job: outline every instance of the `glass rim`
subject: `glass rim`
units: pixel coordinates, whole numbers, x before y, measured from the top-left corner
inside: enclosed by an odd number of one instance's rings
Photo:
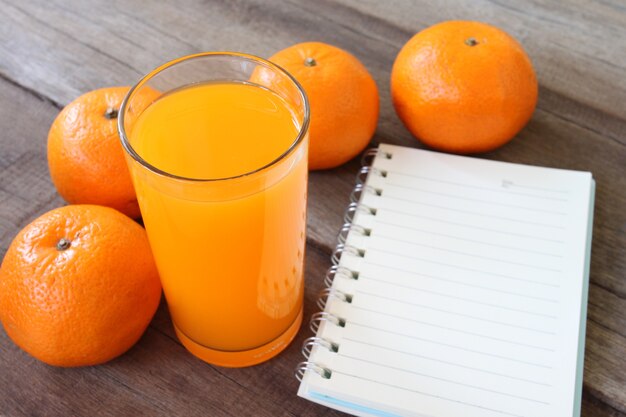
[[[279,163],[294,151],[302,142],[307,133],[310,121],[310,107],[308,98],[302,86],[293,76],[280,66],[260,57],[250,54],[238,52],[202,52],[184,56],[164,63],[143,76],[137,83],[132,86],[123,99],[118,113],[117,130],[123,147],[126,153],[142,166],[152,172],[176,180],[194,182],[212,182],[232,180],[247,177],[261,172]],[[211,178],[195,178],[182,176],[170,173],[159,168],[148,162],[137,153],[132,146],[124,128],[125,112],[131,97],[136,91],[156,75],[169,68],[182,62],[211,56],[219,56],[239,58],[264,65],[279,72],[294,84],[302,100],[304,110],[303,120],[296,137],[289,147],[275,159],[264,165],[251,171],[229,177]]]

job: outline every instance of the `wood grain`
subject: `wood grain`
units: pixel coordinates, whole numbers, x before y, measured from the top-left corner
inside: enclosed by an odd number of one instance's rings
[[[201,50],[239,50],[264,56],[299,41],[320,40],[345,48],[362,60],[377,81],[381,96],[381,116],[374,141],[420,147],[398,120],[390,102],[388,82],[392,61],[403,43],[419,30],[438,21],[450,19],[477,19],[502,27],[522,42],[536,66],[540,87],[539,107],[528,126],[508,146],[479,157],[530,164],[592,171],[597,182],[585,366],[583,416],[626,416],[626,177],[626,7],[618,1],[510,2],[492,0],[427,2],[322,0],[254,1],[218,1],[144,2],[115,0],[96,2],[45,0],[22,2],[0,0],[0,215],[0,257],[18,230],[39,214],[63,204],[49,180],[45,152],[47,129],[60,108],[81,93],[104,86],[133,84],[143,73],[170,59]],[[244,415],[329,416],[341,414],[297,398],[292,369],[300,359],[300,342],[311,334],[304,327],[286,353],[261,366],[239,370],[217,368],[200,362],[187,353],[174,336],[166,308],[162,305],[142,340],[124,356],[103,366],[81,369],[55,369],[39,363],[13,345],[0,330],[0,415],[17,416],[62,415]],[[315,311],[314,302],[355,176],[357,160],[333,170],[310,174],[305,316]]]

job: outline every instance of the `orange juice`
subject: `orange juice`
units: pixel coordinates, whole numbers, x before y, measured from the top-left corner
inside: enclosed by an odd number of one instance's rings
[[[301,127],[292,107],[278,95],[265,88],[242,82],[219,82],[194,85],[165,94],[142,112],[133,125],[129,138],[132,148],[149,164],[167,174],[149,175],[140,168],[130,166],[142,214],[159,271],[168,305],[178,336],[190,351],[208,362],[229,366],[243,366],[263,361],[281,351],[296,334],[302,318],[303,281],[306,216],[307,142],[295,146]],[[186,178],[182,182],[172,176]]]

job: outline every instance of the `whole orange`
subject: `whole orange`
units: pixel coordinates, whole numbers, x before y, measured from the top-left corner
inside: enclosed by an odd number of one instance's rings
[[[473,153],[490,151],[508,142],[521,130],[531,117],[536,105],[538,93],[537,81],[530,59],[517,41],[502,30],[484,23],[468,21],[449,21],[434,25],[418,33],[406,43],[397,56],[391,73],[391,94],[396,111],[402,121],[412,134],[431,147],[443,151],[459,153]]]
[[[48,135],[48,160],[51,178],[59,193],[65,200],[73,204],[97,204],[112,207],[134,218],[141,216],[133,186],[117,131],[117,117],[120,105],[130,87],[110,87],[92,91],[80,96],[65,107],[53,122]],[[144,100],[152,100],[156,97],[148,93],[141,94]]]
[[[375,81],[362,63],[351,54],[339,48],[321,42],[308,42],[294,45],[278,52],[268,59],[289,72],[301,84],[307,95],[310,103],[309,152],[309,169],[313,170],[333,168],[346,162],[361,152],[367,145],[375,132],[379,111],[379,96]],[[259,84],[271,87],[272,81],[262,80]]]
[[[138,341],[152,318],[160,301],[161,286],[144,228],[114,209],[92,205],[75,205],[55,209],[39,217],[21,231],[11,243],[0,268],[0,318],[9,337],[20,347],[38,359],[51,365],[67,367],[93,365],[105,362],[125,352]]]

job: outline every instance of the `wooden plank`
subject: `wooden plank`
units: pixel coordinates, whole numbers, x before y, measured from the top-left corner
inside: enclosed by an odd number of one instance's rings
[[[505,28],[523,42],[536,64],[542,88],[557,97],[569,98],[598,109],[623,121],[625,114],[621,103],[626,95],[624,83],[616,83],[625,68],[624,14],[614,12],[620,5],[605,1],[599,8],[583,2],[574,6],[535,3],[532,7],[512,8],[510,4],[485,1],[474,4],[449,1],[437,6],[396,1],[382,4],[375,2],[354,2],[344,5],[336,1],[316,2],[313,7],[304,2],[292,2],[289,7],[272,3],[235,2],[215,2],[191,6],[196,13],[186,13],[186,9],[163,4],[151,8],[114,2],[68,6],[61,2],[30,3],[19,7],[7,2],[8,23],[4,40],[7,70],[25,85],[35,85],[48,96],[64,96],[66,101],[93,85],[129,83],[141,73],[172,57],[200,50],[220,49],[245,50],[265,56],[296,41],[317,39],[333,43],[352,51],[370,67],[381,88],[383,100],[388,97],[388,74],[397,50],[415,32],[434,22],[451,18],[479,19]],[[46,68],[34,67],[29,73],[21,74],[21,65],[28,57],[28,51],[53,50],[62,58]],[[12,26],[32,22],[46,23],[40,33],[21,38],[21,48],[15,51]],[[103,75],[76,62],[79,57],[91,57],[108,70]],[[394,121],[393,115],[383,108],[383,121]],[[72,73],[71,82],[55,79]],[[221,25],[205,24],[218,16]],[[96,51],[106,51],[106,56],[98,56]],[[59,75],[48,76],[51,68]],[[128,81],[123,78],[128,74],[135,75]]]
[[[569,105],[573,102],[598,110],[610,123],[598,123],[598,117],[588,121],[604,133],[608,127],[615,130],[614,139],[623,141],[626,112],[621,104],[626,96],[626,84],[617,82],[626,68],[626,27],[624,14],[613,11],[620,6],[615,2],[606,2],[597,7],[582,3],[574,6],[535,1],[532,7],[513,8],[509,3],[482,0],[476,4],[448,1],[436,6],[425,3],[408,3],[398,0],[386,3],[325,1],[312,4],[294,1],[287,5],[281,3],[240,1],[203,3],[189,6],[194,11],[164,3],[149,7],[112,1],[107,3],[66,5],[62,2],[31,2],[23,5],[7,2],[0,56],[4,58],[0,69],[22,84],[33,87],[59,102],[66,102],[80,93],[97,86],[132,83],[142,73],[173,57],[202,50],[242,50],[265,56],[298,41],[317,39],[332,43],[352,51],[370,68],[380,88],[383,102],[389,103],[388,81],[392,62],[401,45],[415,32],[435,22],[453,18],[478,19],[503,27],[523,42],[535,64],[544,95],[539,104],[549,111],[563,107],[571,120],[585,123]],[[390,106],[381,106],[382,129],[393,128],[391,136],[408,138],[407,132],[401,129]],[[37,32],[21,35],[17,49],[14,35],[22,27],[35,24],[41,28]],[[45,59],[53,49],[57,58],[51,63]],[[34,55],[44,57],[36,62],[28,58]],[[79,59],[89,60],[92,65],[85,66]],[[205,24],[217,19],[221,24]],[[27,61],[29,71],[22,71]]]
[[[626,403],[623,398],[624,389],[626,385],[626,373],[623,366],[623,356],[626,352],[626,338],[607,329],[593,320],[588,320],[587,329],[584,383],[585,389],[592,395],[613,408],[622,412],[626,409]]]
[[[584,391],[583,394],[581,412],[581,416],[586,417],[622,417],[626,415],[604,403],[595,398]]]
[[[63,200],[58,196],[49,178],[46,159],[46,145],[48,129],[58,111],[50,102],[35,96],[0,78],[0,105],[3,110],[0,114],[0,183],[0,257],[2,257],[15,234],[28,222],[49,209],[63,204]]]
[[[410,4],[401,0],[382,2],[367,0],[358,2],[342,1],[325,3],[345,3],[346,7],[333,9],[334,19],[350,26],[363,28],[372,36],[389,39],[391,33],[403,31],[409,35],[436,22],[455,19],[483,21],[504,29],[522,42],[532,59],[542,86],[563,96],[624,120],[626,115],[623,103],[626,96],[626,83],[620,82],[626,69],[626,16],[622,4],[618,0],[598,2],[579,1],[567,2],[555,2],[543,0],[528,2],[509,2],[494,0],[483,0],[471,2],[462,2],[451,0],[434,3],[422,2]],[[395,41],[405,42],[407,37]]]

